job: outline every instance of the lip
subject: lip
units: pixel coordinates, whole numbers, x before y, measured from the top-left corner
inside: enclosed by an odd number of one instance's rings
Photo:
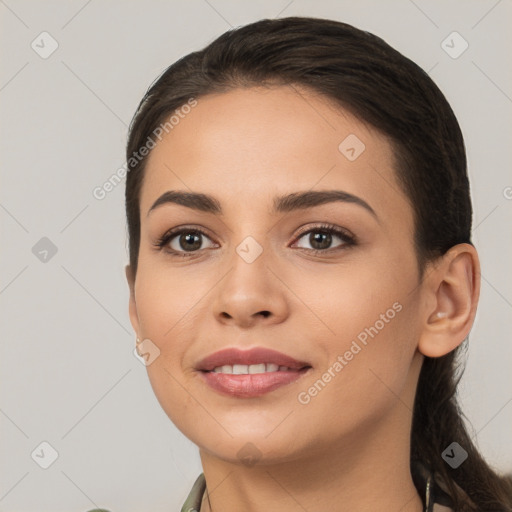
[[[272,372],[257,374],[230,374],[216,373],[212,371],[203,371],[199,372],[203,380],[213,389],[222,395],[239,398],[251,398],[258,397],[275,390],[280,387],[296,381],[311,370],[311,367],[305,367],[298,370],[289,370]]]
[[[261,396],[287,384],[291,383],[299,379],[313,367],[309,363],[297,360],[280,352],[262,347],[257,347],[246,350],[230,347],[214,353],[204,358],[198,363],[197,368],[204,382],[216,391],[226,396],[241,398],[249,398]],[[212,372],[215,367],[238,364],[245,365],[261,364],[264,363],[271,363],[281,366],[286,366],[290,370],[285,370],[255,374],[227,374]]]
[[[307,366],[311,366],[309,363],[297,360],[280,352],[270,349],[262,347],[257,347],[246,350],[241,350],[238,348],[230,347],[209,355],[200,361],[197,365],[197,370],[208,372],[219,366],[239,364],[247,365],[267,363],[271,363],[287,367],[294,370],[299,370]]]

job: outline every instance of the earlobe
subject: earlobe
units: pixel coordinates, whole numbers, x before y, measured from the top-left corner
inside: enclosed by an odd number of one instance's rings
[[[424,313],[424,322],[417,349],[424,355],[430,357],[440,357],[452,351],[466,339],[474,322],[480,289],[480,269],[478,255],[475,248],[470,244],[458,244],[450,249],[446,254],[442,256],[435,269],[428,276],[424,285],[424,292],[430,296],[425,302],[431,306]]]
[[[138,336],[139,330],[139,323],[136,303],[135,296],[135,277],[132,270],[130,265],[126,265],[125,272],[130,292],[129,301],[129,313],[130,321],[135,332]]]

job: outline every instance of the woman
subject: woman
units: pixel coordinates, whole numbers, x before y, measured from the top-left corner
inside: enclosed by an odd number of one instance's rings
[[[512,510],[512,482],[494,473],[479,454],[465,428],[456,400],[456,359],[474,321],[480,287],[479,258],[470,238],[472,213],[463,139],[456,119],[444,96],[423,70],[374,35],[338,21],[293,17],[255,22],[222,35],[203,50],[186,56],[168,68],[147,91],[132,121],[127,148],[128,167],[126,191],[130,262],[125,271],[130,287],[130,317],[155,395],[172,422],[198,446],[203,468],[181,511],[410,511]]]

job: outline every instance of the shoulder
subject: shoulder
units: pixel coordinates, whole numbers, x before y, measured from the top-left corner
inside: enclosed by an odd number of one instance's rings
[[[191,490],[181,509],[181,512],[199,512],[201,507],[201,503],[206,486],[205,478],[202,472],[197,478],[193,485]],[[112,512],[106,509],[91,509],[86,512]]]

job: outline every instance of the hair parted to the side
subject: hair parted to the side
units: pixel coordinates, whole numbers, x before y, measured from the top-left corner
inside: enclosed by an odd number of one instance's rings
[[[126,156],[129,160],[146,141],[153,131],[190,99],[241,87],[284,85],[304,87],[332,101],[374,127],[387,136],[393,148],[397,176],[413,208],[415,219],[415,241],[420,279],[427,263],[458,243],[471,243],[472,211],[463,137],[453,111],[438,87],[420,67],[373,34],[337,21],[315,18],[290,17],[278,19],[266,19],[225,32],[202,50],[187,55],[168,67],[148,89],[131,122]],[[479,453],[464,424],[456,394],[457,384],[461,376],[457,355],[464,349],[466,341],[455,350],[440,358],[425,357],[419,379],[414,407],[411,437],[411,460],[421,460],[442,477],[454,499],[454,511],[487,510],[512,510],[512,479],[500,476],[492,470]],[[128,171],[126,186],[126,208],[129,242],[129,258],[132,275],[136,277],[140,239],[140,194],[147,156]],[[456,469],[449,467],[440,455],[454,440],[468,452],[468,459]],[[463,499],[458,487],[463,488],[473,503]]]

